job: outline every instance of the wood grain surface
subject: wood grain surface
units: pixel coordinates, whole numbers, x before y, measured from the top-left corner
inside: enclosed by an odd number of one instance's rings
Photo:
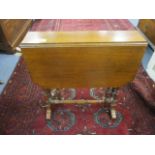
[[[31,75],[34,82],[47,89],[53,88],[74,87],[119,87],[126,84],[131,81],[134,77],[140,64],[142,58],[147,44],[144,38],[136,31],[121,31],[116,33],[109,31],[102,33],[102,32],[95,31],[93,32],[53,32],[49,34],[40,32],[40,34],[36,34],[41,37],[34,37],[34,33],[28,34],[24,40],[21,45],[23,55]]]

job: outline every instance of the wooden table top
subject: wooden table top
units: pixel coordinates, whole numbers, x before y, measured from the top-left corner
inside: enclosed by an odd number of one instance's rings
[[[146,41],[142,35],[142,34],[135,30],[131,30],[133,31],[57,31],[51,32],[53,31],[39,32],[28,32],[23,41],[21,45],[30,44],[45,44],[82,44],[87,43],[85,44],[102,43],[146,43]]]

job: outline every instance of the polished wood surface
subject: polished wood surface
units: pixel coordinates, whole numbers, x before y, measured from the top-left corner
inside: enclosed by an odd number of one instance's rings
[[[76,43],[77,46],[77,43],[85,44],[86,43],[88,47],[88,43],[108,43],[129,42],[145,42],[145,40],[142,36],[141,34],[136,31],[71,31],[65,32],[67,31],[59,32],[61,31],[57,32],[45,31],[47,32],[28,32],[23,41],[22,40],[22,44],[26,44],[30,43],[32,46],[36,46],[42,44],[49,44],[52,46],[53,46],[52,44],[64,44],[69,43],[71,46],[71,43]],[[36,45],[33,45],[34,44]]]
[[[155,47],[155,20],[153,19],[140,19],[139,22],[138,26],[139,28],[144,34],[154,45]]]
[[[51,32],[50,34],[46,33],[37,32],[38,37],[34,37],[34,33],[29,33],[23,41],[21,45],[23,55],[32,77],[33,81],[38,84],[44,88],[48,88],[79,87],[118,87],[123,85],[133,80],[144,53],[147,44],[144,38],[136,31],[131,31],[132,34],[137,34],[133,36],[125,31],[121,31],[120,33],[111,32],[107,31],[107,32],[96,31],[94,32]],[[108,35],[110,32],[110,36]]]
[[[32,22],[32,20],[22,19],[1,19],[0,22],[0,50],[1,50],[9,52],[14,52],[17,46],[19,46],[19,45],[27,32]]]

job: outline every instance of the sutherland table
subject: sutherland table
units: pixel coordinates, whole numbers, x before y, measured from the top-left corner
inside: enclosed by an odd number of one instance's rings
[[[42,87],[46,89],[57,88],[102,87],[111,87],[116,88],[126,84],[131,81],[134,77],[140,64],[142,58],[147,44],[145,40],[141,34],[138,31],[135,30],[131,31],[89,31],[49,32],[28,32],[26,36],[22,42],[20,46],[25,60],[31,75],[33,81],[38,84]],[[116,118],[116,113],[114,109],[114,102],[113,98],[116,93],[114,89],[109,89],[113,96],[107,99],[96,101],[90,100],[86,101],[82,100],[76,100],[72,101],[68,100],[58,100],[58,98],[51,97],[47,102],[54,103],[94,103],[98,102],[101,103],[105,101],[111,103],[111,110],[112,118]],[[47,112],[47,119],[50,119],[51,115],[51,111],[48,105]],[[57,89],[55,89],[55,94],[57,94]]]

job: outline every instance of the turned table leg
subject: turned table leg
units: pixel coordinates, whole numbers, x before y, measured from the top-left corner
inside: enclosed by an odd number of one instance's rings
[[[116,106],[116,102],[117,90],[119,89],[115,88],[108,88],[106,91],[105,101],[108,105],[110,109],[110,114],[112,119],[116,119],[117,115],[115,108]]]
[[[52,109],[50,100],[57,100],[55,99],[59,100],[58,99],[60,100],[61,98],[60,89],[52,89],[52,91],[51,89],[49,93],[48,91],[48,97],[46,109],[46,120],[50,120],[52,115]]]
[[[46,120],[50,120],[51,118],[52,110],[51,109],[51,105],[49,104],[46,108]]]
[[[110,111],[111,117],[112,119],[116,119],[117,115],[116,117],[116,112],[115,108],[111,107]]]

